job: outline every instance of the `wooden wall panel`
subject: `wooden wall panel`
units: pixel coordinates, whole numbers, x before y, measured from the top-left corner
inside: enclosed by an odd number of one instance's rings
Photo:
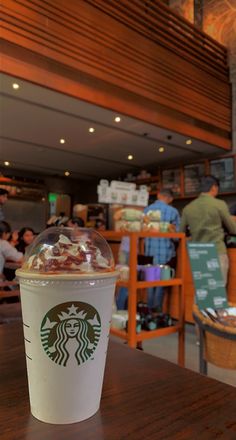
[[[144,11],[139,7],[146,3],[140,0],[114,2],[108,1],[58,0],[54,2],[43,0],[3,0],[3,26],[2,35],[3,39],[25,49],[36,56],[31,61],[37,65],[42,57],[58,66],[58,74],[63,71],[63,66],[77,73],[78,78],[87,76],[87,87],[94,88],[93,78],[100,82],[103,90],[108,83],[106,100],[97,101],[97,96],[93,95],[91,102],[111,108],[119,89],[129,102],[133,94],[133,101],[139,99],[146,108],[146,120],[180,132],[190,135],[194,131],[196,137],[209,141],[224,148],[230,148],[231,112],[231,95],[225,49],[200,33],[196,38],[190,38],[193,28],[176,17],[164,6],[155,1],[155,8],[150,15],[150,23],[144,22]],[[9,67],[9,60],[5,45],[5,72]],[[142,118],[140,113],[132,114],[127,106],[125,113]],[[156,106],[155,123],[152,113]],[[153,32],[154,23],[158,32]]]

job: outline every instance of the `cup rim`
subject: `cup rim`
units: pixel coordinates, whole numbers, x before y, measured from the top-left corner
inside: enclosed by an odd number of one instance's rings
[[[17,269],[16,273],[17,277],[36,280],[36,279],[43,280],[76,280],[74,281],[83,280],[99,279],[110,278],[118,278],[119,274],[119,271],[104,272],[82,273],[55,273],[51,274],[36,272],[29,272],[21,269]]]

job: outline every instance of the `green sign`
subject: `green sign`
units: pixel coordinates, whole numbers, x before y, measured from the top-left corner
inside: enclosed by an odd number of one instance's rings
[[[196,302],[200,310],[208,308],[219,309],[228,307],[226,291],[224,284],[217,252],[216,247],[214,243],[188,243],[188,250],[192,272],[195,288]]]
[[[55,202],[57,199],[58,195],[54,193],[50,193],[49,192],[48,197],[49,202]]]

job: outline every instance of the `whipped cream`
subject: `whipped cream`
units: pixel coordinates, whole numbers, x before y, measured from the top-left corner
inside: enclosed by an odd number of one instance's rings
[[[80,236],[75,239],[78,241],[72,241],[61,233],[57,242],[53,245],[47,244],[43,245],[39,253],[29,257],[27,264],[27,269],[30,270],[44,272],[66,272],[75,271],[85,273],[109,270],[110,268],[109,261],[102,254],[99,248],[97,248],[87,236]]]

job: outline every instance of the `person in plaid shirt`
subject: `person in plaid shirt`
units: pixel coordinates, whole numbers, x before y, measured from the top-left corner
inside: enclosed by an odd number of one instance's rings
[[[172,239],[164,238],[147,238],[145,241],[145,255],[153,257],[153,265],[162,265],[167,264],[173,267],[175,264],[176,257],[175,244]],[[161,214],[161,222],[167,222],[175,226],[176,233],[179,229],[180,225],[180,216],[178,212],[174,207],[170,206],[173,200],[173,192],[169,189],[162,188],[158,195],[158,199],[153,203],[144,209],[144,213],[146,214],[150,211],[158,210]],[[155,287],[148,289],[148,305],[152,308],[154,307],[162,310],[164,295],[164,287]]]

